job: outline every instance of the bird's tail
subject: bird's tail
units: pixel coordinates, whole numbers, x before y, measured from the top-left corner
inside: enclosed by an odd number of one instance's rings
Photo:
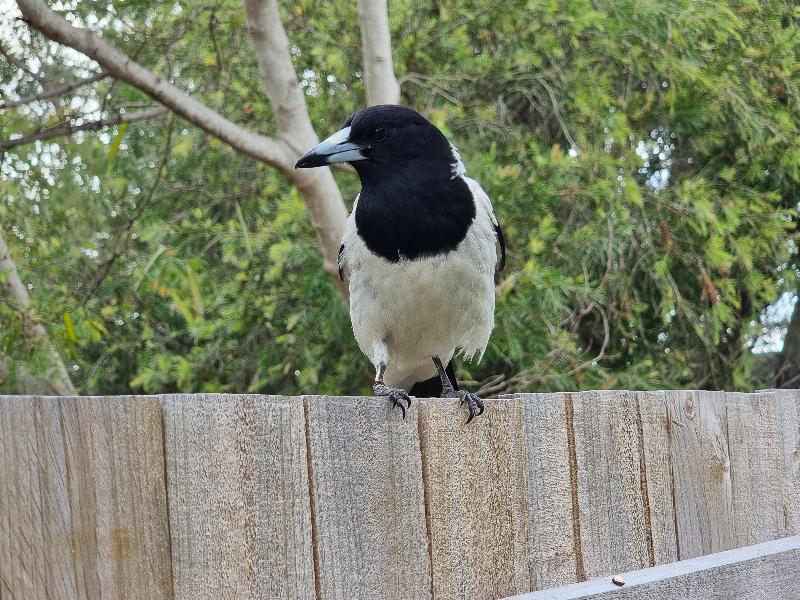
[[[412,396],[425,398],[434,397],[439,397],[442,392],[442,382],[437,374],[434,377],[414,384],[408,392]],[[452,359],[446,367],[446,372],[455,390],[459,389],[455,374]]]

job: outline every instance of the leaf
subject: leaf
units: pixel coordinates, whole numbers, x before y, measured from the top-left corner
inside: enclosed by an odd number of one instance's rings
[[[64,311],[63,315],[63,319],[65,327],[67,337],[73,344],[78,344],[78,340],[75,329],[73,321],[71,315],[68,311]]]
[[[245,248],[248,256],[251,261],[253,260],[253,251],[248,229],[238,200],[235,203],[235,207],[238,220],[241,227],[245,244]]]
[[[130,124],[126,123],[121,124],[117,133],[111,142],[108,153],[108,169],[110,170],[113,163],[119,151],[122,140]]]

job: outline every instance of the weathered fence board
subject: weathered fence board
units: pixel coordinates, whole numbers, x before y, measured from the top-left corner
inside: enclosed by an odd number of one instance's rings
[[[391,408],[389,402],[377,402],[371,398],[309,397],[307,401],[307,425],[319,578],[321,597],[344,600],[355,598],[387,598],[422,599],[431,597],[430,561],[428,552],[420,444],[416,423],[416,407],[409,408],[405,421],[400,419],[400,410]]]
[[[172,562],[176,600],[195,600],[203,598],[315,598],[304,406],[302,399],[255,396],[214,395],[173,395],[164,398],[167,474],[170,513]]]
[[[678,561],[673,477],[670,451],[671,446],[669,414],[663,392],[637,392],[640,445],[639,459],[643,485],[642,491],[645,508],[646,532],[647,537],[649,566]]]
[[[728,437],[732,478],[731,484],[734,514],[734,547],[743,547],[786,536],[783,500],[781,492],[784,467],[782,442],[776,417],[776,396],[771,393],[754,394],[726,394]]]
[[[800,596],[800,535],[774,541],[622,574],[623,588],[614,584],[610,577],[517,596],[505,600],[635,600],[719,600],[797,600]]]
[[[638,422],[638,410],[635,394],[630,392],[586,393],[572,395],[573,424],[578,467],[577,492],[579,511],[581,553],[586,576],[592,578],[615,569],[627,570],[649,566],[647,520],[639,453],[641,444]]]
[[[518,399],[487,401],[485,414],[465,425],[465,411],[457,401],[420,400],[420,435],[430,538],[434,597],[439,598],[495,598],[529,587],[527,492],[524,453],[522,404]]]
[[[582,559],[576,552],[575,540],[578,535],[579,523],[577,519],[577,496],[573,496],[572,488],[577,475],[577,467],[574,463],[574,450],[570,444],[574,441],[568,428],[566,403],[571,400],[568,396],[553,394],[527,394],[519,396],[523,405],[525,437],[526,463],[525,479],[528,483],[528,529],[531,589],[539,589],[571,582],[586,577],[577,565]]]
[[[99,402],[92,399],[0,397],[0,482],[0,515],[3,525],[0,537],[0,572],[4,594],[11,598],[172,598],[160,406],[157,398],[114,398]]]
[[[666,393],[671,429],[671,460],[674,479],[678,558],[685,559],[735,548],[734,513],[726,415],[725,396],[722,392],[675,391]]]
[[[800,481],[800,394],[794,391],[784,390],[775,393],[776,401],[776,417],[779,427],[782,451],[783,467],[779,484],[785,518],[785,536],[800,532]]]
[[[664,563],[800,533],[800,391],[741,394],[702,392],[597,392],[522,395],[487,402],[486,413],[466,426],[466,411],[453,399],[416,399],[405,420],[385,399],[206,395],[123,398],[42,398],[0,397],[0,593],[3,598],[143,598],[192,600],[237,598],[496,598]]]

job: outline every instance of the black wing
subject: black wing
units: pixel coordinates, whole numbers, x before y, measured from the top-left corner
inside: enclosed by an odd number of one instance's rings
[[[501,228],[498,222],[494,222],[494,228],[497,236],[501,251],[501,256],[500,260],[498,264],[497,271],[500,272],[504,269],[506,261],[506,246],[504,236]]]
[[[338,257],[337,259],[339,276],[341,281],[344,281],[344,277],[343,272],[344,268],[343,261],[343,257],[345,249],[345,245],[346,244],[342,243],[338,252]]]

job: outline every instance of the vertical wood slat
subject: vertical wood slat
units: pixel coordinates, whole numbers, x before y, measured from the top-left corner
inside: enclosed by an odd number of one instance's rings
[[[730,459],[732,477],[731,486],[733,505],[734,538],[733,547],[737,548],[773,540],[790,534],[786,532],[781,483],[784,475],[783,445],[776,416],[777,397],[774,393],[745,394],[735,393],[726,393],[725,398]]]
[[[573,506],[572,479],[577,477],[577,472],[572,472],[573,467],[569,451],[570,444],[566,413],[566,394],[521,394],[517,397],[522,404],[524,418],[525,470],[528,492],[528,550],[530,561],[530,574],[531,590],[537,590],[576,581],[584,566],[576,564],[583,558],[576,554],[575,540],[578,523]]]
[[[793,390],[783,390],[775,392],[776,404],[776,417],[779,429],[783,462],[783,470],[779,484],[785,525],[785,535],[800,535],[800,394]]]
[[[167,475],[172,543],[172,565],[176,600],[198,600],[216,598],[310,599],[316,597],[312,553],[312,538],[303,399],[242,395],[172,395],[163,397],[166,439]]]
[[[518,399],[486,401],[486,413],[465,426],[466,410],[455,400],[419,400],[420,434],[430,539],[434,597],[439,598],[494,598],[530,589],[530,570],[528,556],[528,537],[527,487],[524,456],[522,402]]]
[[[669,391],[665,392],[670,416],[671,436],[671,458],[674,481],[678,555],[681,560],[732,549],[735,541],[732,483],[724,392]]]
[[[163,444],[160,407],[156,398],[117,398],[111,399],[0,397],[0,524],[0,576],[5,594],[12,598],[155,598],[172,598],[169,567],[167,511],[163,479]]]
[[[307,397],[306,402],[309,463],[311,469],[317,564],[321,599],[381,598],[427,599],[431,597],[431,579],[424,502],[423,476],[417,423],[416,402],[402,421],[398,408],[393,409],[385,398]]]
[[[629,392],[587,392],[572,395],[573,426],[578,471],[577,488],[580,528],[580,543],[586,577],[592,578],[619,570],[630,570],[649,566],[645,504],[642,492],[643,481],[640,469],[640,439],[636,395]]]
[[[638,421],[640,428],[640,466],[644,482],[642,492],[648,514],[650,566],[678,561],[676,522],[674,499],[675,491],[673,483],[672,460],[670,451],[671,445],[671,425],[664,392],[636,392],[639,412]]]

